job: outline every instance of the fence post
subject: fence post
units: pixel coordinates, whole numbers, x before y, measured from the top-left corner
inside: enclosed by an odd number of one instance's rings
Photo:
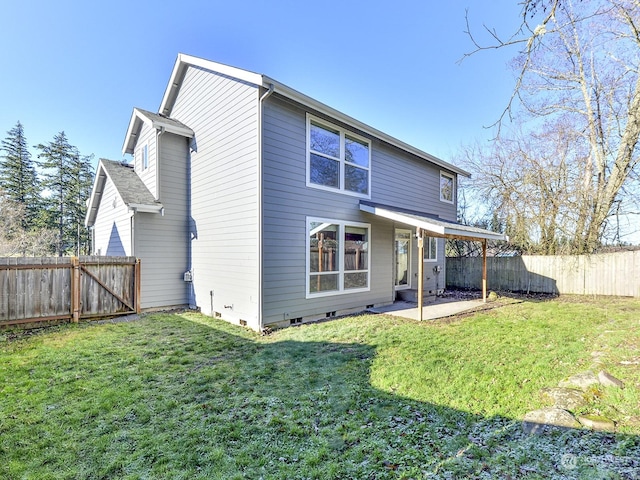
[[[141,310],[141,303],[140,299],[141,293],[141,260],[137,257],[134,269],[134,278],[135,286],[134,284],[135,298],[135,305],[136,313],[139,314]]]
[[[72,320],[75,324],[79,322],[81,307],[80,305],[81,293],[80,270],[79,259],[78,257],[71,257],[72,268],[71,273],[71,298]]]

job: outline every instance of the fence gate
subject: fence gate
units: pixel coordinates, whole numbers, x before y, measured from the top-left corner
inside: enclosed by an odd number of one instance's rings
[[[70,320],[76,322],[80,320],[140,312],[140,261],[134,257],[117,257],[83,256],[85,257],[0,258],[0,326],[56,320]]]

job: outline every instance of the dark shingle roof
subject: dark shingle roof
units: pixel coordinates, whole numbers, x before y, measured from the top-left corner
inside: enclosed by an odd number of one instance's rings
[[[102,159],[101,162],[105,170],[113,182],[124,203],[128,205],[158,205],[154,197],[135,172],[132,165],[127,164],[115,161]]]
[[[136,111],[137,110],[152,121],[159,124],[163,124],[167,126],[174,127],[178,129],[182,129],[191,130],[190,128],[179,121],[166,116],[161,114],[155,113],[136,107]]]

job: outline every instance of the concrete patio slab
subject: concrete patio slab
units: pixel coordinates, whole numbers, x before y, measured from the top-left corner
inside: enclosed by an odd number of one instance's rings
[[[436,300],[435,302],[425,303],[423,306],[423,311],[422,320],[433,320],[448,317],[485,305],[482,300],[466,300],[462,301],[448,300]],[[372,313],[382,313],[411,319],[418,320],[419,312],[416,303],[399,301],[391,305],[382,307],[369,309]]]

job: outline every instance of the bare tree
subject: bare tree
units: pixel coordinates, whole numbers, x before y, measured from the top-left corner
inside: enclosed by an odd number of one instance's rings
[[[562,0],[529,0],[524,3],[522,27],[512,36],[503,40],[494,30],[487,29],[494,43],[482,45],[468,29],[475,48],[468,56],[488,49],[518,46],[520,50],[512,62],[517,74],[514,90],[498,123],[501,149],[510,143],[504,128],[506,119],[513,119],[516,114],[529,120],[529,128],[537,134],[536,141],[547,136],[550,143],[540,145],[538,153],[527,147],[521,135],[516,141],[520,155],[515,155],[516,167],[535,172],[540,164],[549,163],[544,152],[562,150],[567,163],[550,167],[566,172],[566,177],[550,198],[547,181],[537,185],[527,182],[528,198],[545,197],[546,209],[554,223],[538,226],[540,239],[544,239],[547,232],[561,228],[572,251],[580,253],[594,251],[610,232],[611,222],[621,206],[633,201],[638,184],[638,141],[640,133],[640,0],[594,0],[588,1]],[[508,199],[513,189],[524,187],[505,180],[503,192],[493,199]],[[559,201],[568,201],[559,211],[565,211],[560,218],[553,212]],[[555,136],[549,126],[562,126]],[[510,168],[508,162],[500,168]]]
[[[588,152],[578,149],[577,135],[573,127],[562,122],[541,125],[538,132],[528,133],[518,130],[510,132],[509,136],[501,136],[489,145],[474,145],[465,149],[461,161],[476,173],[472,182],[465,188],[483,201],[488,208],[488,214],[485,223],[487,227],[503,231],[509,235],[511,244],[505,248],[532,254],[550,254],[569,253],[575,251],[574,239],[576,230],[580,222],[577,208],[581,203],[581,186],[575,166],[585,163]]]
[[[38,229],[31,229],[25,228],[23,220],[25,215],[25,205],[10,199],[8,195],[0,189],[0,256],[41,256],[50,254],[55,242],[55,233],[51,230],[42,228]]]

